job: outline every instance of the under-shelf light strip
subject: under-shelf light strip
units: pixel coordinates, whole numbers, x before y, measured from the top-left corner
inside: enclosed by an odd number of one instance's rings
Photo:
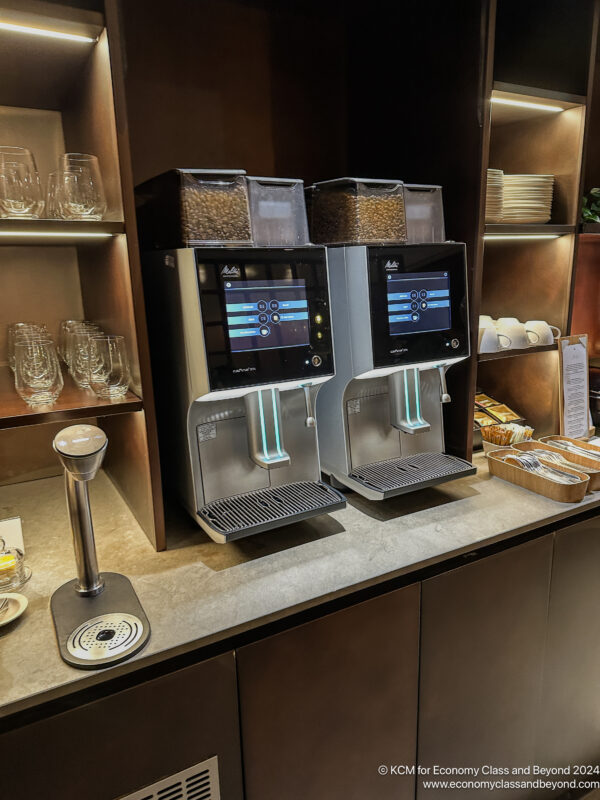
[[[61,239],[70,238],[109,238],[114,234],[103,232],[77,232],[37,231],[1,230],[0,237],[25,238],[57,238]]]
[[[97,39],[87,36],[51,30],[21,25],[0,21],[0,30],[5,30],[13,32],[64,40],[74,41],[82,43],[95,43]]]
[[[553,112],[561,112],[565,110],[563,107],[552,105],[533,102],[514,100],[506,98],[492,97],[490,102],[497,104],[523,108],[533,109],[535,110]]]
[[[496,241],[519,240],[546,240],[559,238],[561,234],[485,234],[483,238],[486,241]]]

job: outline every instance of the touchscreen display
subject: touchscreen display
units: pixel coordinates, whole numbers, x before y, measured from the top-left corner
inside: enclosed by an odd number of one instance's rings
[[[391,336],[446,330],[451,328],[450,280],[447,272],[428,272],[424,273],[396,273],[387,275],[387,302],[389,329]]]
[[[227,328],[232,352],[250,351],[305,346],[310,344],[308,304],[305,279],[286,279],[243,281],[226,281],[224,285],[227,320]]]

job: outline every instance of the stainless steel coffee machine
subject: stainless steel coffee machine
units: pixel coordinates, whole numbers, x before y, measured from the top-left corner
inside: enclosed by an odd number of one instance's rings
[[[190,514],[216,542],[225,542],[344,507],[346,498],[321,480],[314,406],[318,391],[334,374],[326,253],[322,246],[288,248],[189,248],[149,253],[144,260],[144,274],[164,474],[176,485]]]
[[[446,388],[445,370],[469,356],[469,339],[465,247],[460,243],[387,246],[344,246],[328,248],[336,370],[336,375],[320,392],[317,401],[322,469],[335,487],[348,487],[375,501],[476,472],[471,463],[444,453],[443,405],[452,401]]]

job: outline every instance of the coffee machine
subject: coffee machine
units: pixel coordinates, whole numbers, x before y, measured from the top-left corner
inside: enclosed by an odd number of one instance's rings
[[[350,488],[372,500],[381,500],[476,472],[468,461],[444,453],[443,405],[452,401],[446,388],[446,370],[469,355],[469,339],[465,245],[454,243],[385,246],[350,246],[328,247],[328,254],[336,364],[336,376],[320,391],[317,402],[322,468],[333,486]]]
[[[334,375],[334,366],[326,251],[323,246],[294,247],[192,247],[149,253],[144,257],[144,276],[164,472],[175,484],[189,512],[213,540],[222,543],[345,507],[345,496],[321,480],[314,406],[319,389]]]

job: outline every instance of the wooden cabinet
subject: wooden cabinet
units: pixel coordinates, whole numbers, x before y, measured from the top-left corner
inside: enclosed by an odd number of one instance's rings
[[[553,538],[549,535],[424,581],[422,588],[422,615],[418,761],[423,768],[437,764],[449,767],[493,765],[504,768],[534,763],[536,724],[542,678]],[[447,798],[447,791],[417,788],[417,798]],[[522,793],[505,791],[502,797],[517,798],[527,796]]]
[[[237,650],[246,800],[362,800],[366,798],[405,800],[414,798],[414,777],[380,776],[378,765],[415,763],[418,680],[419,587],[415,585],[394,591]]]
[[[243,800],[234,653],[228,653],[197,665],[186,668],[47,719],[24,726],[0,736],[0,749],[5,766],[0,784],[0,795],[7,800],[32,800],[36,798],[60,798],[64,800],[112,800],[129,794],[213,756],[218,755],[221,800]]]
[[[537,761],[548,766],[562,766],[570,764],[600,764],[600,518],[594,518],[564,529],[556,534],[552,574],[547,642],[537,753]]]

